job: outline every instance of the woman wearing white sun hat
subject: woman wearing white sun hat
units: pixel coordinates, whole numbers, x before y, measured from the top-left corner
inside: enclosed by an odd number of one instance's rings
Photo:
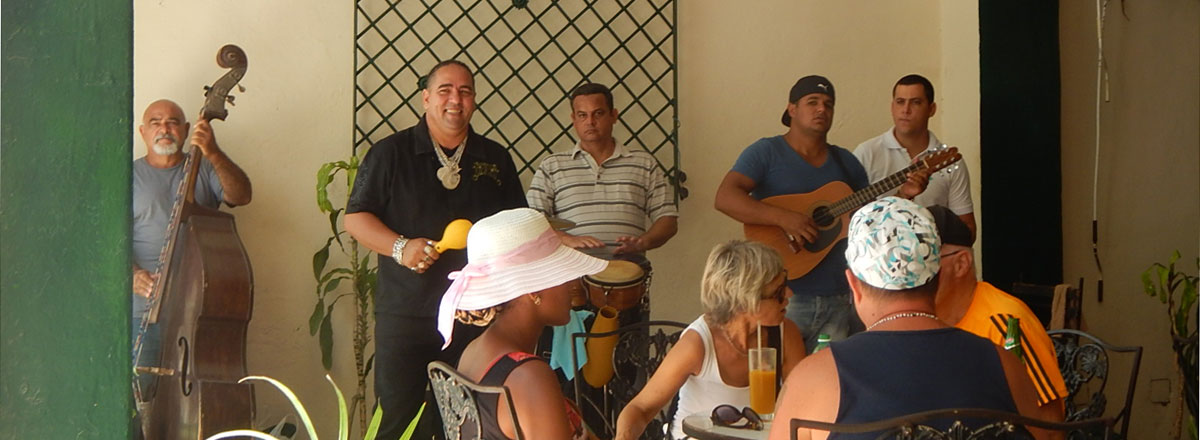
[[[468,264],[460,271],[449,274],[454,281],[443,297],[439,310],[438,327],[448,345],[451,339],[454,319],[488,327],[483,334],[468,345],[459,362],[458,371],[468,378],[485,385],[507,385],[511,391],[513,404],[525,438],[585,438],[586,433],[578,414],[570,408],[562,394],[556,377],[546,361],[531,354],[544,327],[566,324],[570,317],[570,302],[567,285],[582,276],[601,272],[607,265],[607,261],[592,257],[564,246],[542,214],[532,209],[522,208],[503,211],[479,221],[472,227],[467,240]],[[507,403],[480,400],[484,439],[516,437],[511,419],[496,414],[508,414]]]

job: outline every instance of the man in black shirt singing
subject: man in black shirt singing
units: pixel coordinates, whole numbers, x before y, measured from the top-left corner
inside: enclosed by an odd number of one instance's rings
[[[379,279],[375,302],[375,389],[384,413],[377,439],[396,440],[426,399],[426,364],[437,359],[455,365],[462,350],[482,329],[463,327],[454,329],[453,344],[442,351],[443,341],[436,328],[437,307],[450,282],[446,275],[466,265],[466,251],[450,250],[441,255],[432,247],[450,221],[463,217],[473,222],[504,209],[527,206],[512,158],[504,147],[471,131],[469,121],[476,108],[476,90],[471,70],[461,62],[450,60],[437,64],[428,74],[422,97],[425,113],[418,124],[392,135],[375,144],[363,159],[348,203],[345,227],[354,238],[378,254]],[[413,438],[442,437],[440,418],[431,401]]]

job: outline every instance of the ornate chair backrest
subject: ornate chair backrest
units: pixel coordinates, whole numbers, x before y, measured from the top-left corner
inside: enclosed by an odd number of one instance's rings
[[[604,420],[603,432],[596,432],[606,438],[614,435],[617,415],[638,393],[657,369],[668,352],[678,340],[687,324],[674,321],[659,320],[642,322],[621,327],[610,332],[596,333],[572,333],[572,365],[575,371],[579,371],[576,341],[618,335],[618,340],[613,353],[614,374],[612,379],[605,387],[606,394],[611,398],[601,402],[591,402],[581,389],[588,386],[579,374],[574,377],[575,401],[581,410],[600,412]],[[674,415],[675,405],[674,401],[667,408],[663,408],[647,425],[641,438],[662,439],[663,426],[668,425]],[[592,427],[599,431],[601,427]]]
[[[904,440],[918,439],[929,440],[986,440],[1033,439],[1026,427],[1063,432],[1074,439],[1076,435],[1090,436],[1094,433],[1101,438],[1106,438],[1112,423],[1111,419],[1092,419],[1068,422],[1048,422],[998,410],[981,409],[953,408],[921,412],[869,423],[829,423],[797,419],[790,419],[790,439],[797,440],[799,428],[846,434],[868,434],[866,438]]]
[[[1106,413],[1107,400],[1104,392],[1109,376],[1109,353],[1130,353],[1131,362],[1126,395],[1121,408],[1112,418],[1120,426],[1116,429],[1121,438],[1127,438],[1130,414],[1142,352],[1142,346],[1113,346],[1088,333],[1076,330],[1060,329],[1048,331],[1054,345],[1060,370],[1068,389],[1068,397],[1064,399],[1066,411],[1066,420],[1070,421],[1101,417]],[[1084,394],[1091,392],[1087,396],[1080,395],[1081,390]]]
[[[427,370],[439,409],[446,438],[458,440],[475,440],[481,438],[482,430],[478,400],[481,394],[493,394],[506,401],[518,440],[524,439],[509,390],[506,386],[488,386],[480,385],[464,377],[446,363],[435,360],[428,365]],[[463,437],[464,433],[475,437]]]

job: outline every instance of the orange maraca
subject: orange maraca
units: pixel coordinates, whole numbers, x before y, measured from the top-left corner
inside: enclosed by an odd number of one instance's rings
[[[442,253],[446,250],[451,249],[464,249],[466,246],[468,233],[473,223],[465,219],[456,219],[448,224],[443,233],[442,239],[435,244],[435,249],[438,253]]]

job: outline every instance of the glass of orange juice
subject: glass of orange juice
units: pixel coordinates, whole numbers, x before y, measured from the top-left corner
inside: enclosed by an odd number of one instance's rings
[[[750,407],[765,420],[770,420],[774,411],[776,384],[776,360],[777,352],[775,348],[753,348],[748,351],[749,364]]]

